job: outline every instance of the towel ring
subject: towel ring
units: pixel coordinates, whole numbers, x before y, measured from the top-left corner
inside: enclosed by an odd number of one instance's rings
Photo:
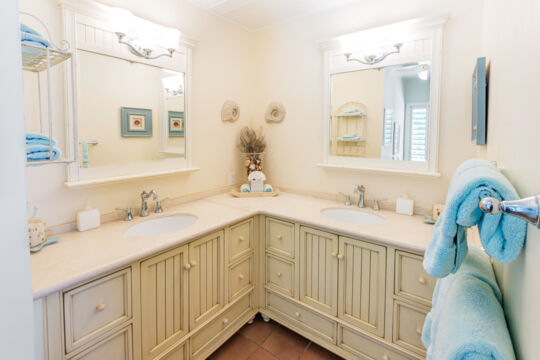
[[[540,194],[536,194],[536,195],[519,200],[507,201],[500,201],[491,197],[484,198],[480,201],[479,206],[484,213],[489,214],[496,214],[500,212],[522,218],[540,229]]]

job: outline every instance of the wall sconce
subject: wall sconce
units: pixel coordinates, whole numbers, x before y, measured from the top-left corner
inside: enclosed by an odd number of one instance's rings
[[[142,47],[131,41],[131,39],[127,38],[126,34],[119,32],[115,32],[118,38],[118,42],[127,46],[129,51],[133,54],[137,56],[142,57],[149,60],[155,59],[166,56],[168,57],[172,57],[174,52],[177,51],[173,48],[168,48],[167,53],[163,53],[152,57],[153,50],[149,48]]]
[[[391,51],[387,51],[384,47],[381,52],[378,54],[365,55],[363,58],[355,58],[351,57],[352,53],[348,52],[344,54],[348,62],[353,61],[359,62],[366,65],[373,65],[378,63],[382,61],[387,57],[392,54],[400,53],[400,50],[403,44],[404,43],[397,43],[393,46],[395,50]]]

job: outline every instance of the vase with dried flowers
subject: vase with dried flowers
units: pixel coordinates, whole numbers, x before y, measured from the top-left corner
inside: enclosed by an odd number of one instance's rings
[[[249,127],[245,127],[241,129],[239,139],[238,148],[242,154],[242,158],[246,169],[246,176],[255,171],[263,171],[263,157],[266,146],[266,142],[264,137],[261,133],[256,131]]]

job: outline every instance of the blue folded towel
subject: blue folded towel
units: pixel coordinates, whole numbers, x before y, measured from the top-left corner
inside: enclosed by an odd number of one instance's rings
[[[519,218],[505,214],[485,215],[479,207],[479,201],[485,197],[493,197],[502,200],[513,200],[518,198],[516,191],[506,177],[493,165],[483,160],[473,159],[465,162],[459,166],[454,175],[450,184],[447,196],[445,209],[435,225],[432,238],[424,258],[424,267],[430,275],[441,278],[455,272],[459,267],[467,252],[466,228],[478,225],[481,241],[487,253],[496,260],[502,263],[508,263],[514,261],[520,253],[525,241],[527,226],[525,221]]]
[[[41,34],[37,32],[37,31],[30,27],[22,23],[20,25],[20,31],[23,32],[36,35],[39,36],[41,36]]]
[[[36,144],[49,145],[49,136],[43,134],[30,132],[26,132],[26,144]],[[55,140],[53,137],[52,142],[53,146],[57,144],[56,138]]]
[[[38,35],[31,33],[25,32],[21,32],[21,42],[25,43],[26,42],[31,44],[34,45],[45,47],[50,47],[50,43],[42,37]]]
[[[513,360],[515,356],[509,332],[506,323],[502,306],[502,296],[496,282],[494,273],[488,256],[476,246],[472,246],[463,263],[462,267],[455,273],[443,279],[438,280],[433,297],[433,308],[426,318],[421,339],[427,349],[427,359],[442,360],[472,359],[479,360]]]
[[[31,161],[44,160],[50,160],[50,154],[49,149],[51,148],[47,145],[39,144],[27,144],[26,146],[27,156],[27,160]],[[52,151],[53,149],[53,159],[59,159],[62,153],[59,148],[53,146]]]

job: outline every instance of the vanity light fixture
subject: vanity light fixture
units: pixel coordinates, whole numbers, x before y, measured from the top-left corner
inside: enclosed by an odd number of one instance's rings
[[[349,52],[344,54],[348,62],[353,61],[359,62],[366,65],[373,65],[378,63],[382,61],[387,57],[392,54],[400,53],[400,50],[404,43],[397,43],[393,45],[395,50],[391,51],[387,51],[387,50],[383,48],[383,51],[377,54],[366,55],[362,58],[357,58],[351,57],[353,53]]]
[[[152,56],[153,51],[152,49],[140,46],[133,42],[127,37],[125,33],[119,32],[115,32],[118,38],[118,42],[127,46],[129,51],[133,54],[137,56],[142,57],[149,60],[155,59],[166,56],[171,58],[176,50],[173,48],[168,48],[166,53],[159,54],[159,55]]]

